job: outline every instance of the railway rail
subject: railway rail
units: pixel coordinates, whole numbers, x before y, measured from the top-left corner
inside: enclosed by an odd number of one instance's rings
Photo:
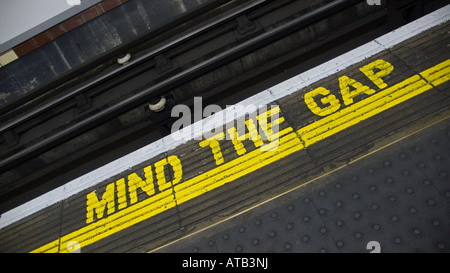
[[[0,163],[0,197],[2,201],[0,211],[4,211],[62,184],[81,173],[99,166],[132,150],[168,134],[173,119],[169,116],[171,106],[182,103],[192,106],[192,97],[201,95],[206,102],[222,103],[237,101],[259,91],[263,86],[306,70],[321,61],[373,38],[442,4],[435,1],[416,16],[413,12],[422,1],[405,1],[405,6],[369,6],[366,1],[351,0],[275,1],[258,0],[221,2],[210,12],[216,16],[206,21],[185,23],[188,27],[176,33],[170,32],[170,38],[161,34],[150,40],[151,46],[139,52],[132,52],[132,59],[125,65],[98,66],[86,74],[94,76],[72,87],[67,86],[45,94],[13,109],[6,107],[1,108],[0,135],[1,158]],[[148,104],[157,101],[160,96],[166,96],[168,108],[156,114],[148,109]],[[404,16],[403,22],[393,21],[400,13]],[[123,147],[111,155],[111,148],[119,146]]]
[[[303,251],[362,252],[374,239],[384,252],[448,251],[448,188],[449,86],[450,56],[446,49],[449,39],[449,5],[367,42],[371,36],[384,31],[386,26],[374,30],[373,23],[391,22],[383,6],[368,12],[364,2],[328,1],[310,10],[298,13],[286,1],[276,6],[259,6],[244,17],[240,15],[219,35],[214,31],[204,33],[192,41],[154,58],[159,66],[134,76],[98,90],[92,89],[82,97],[75,97],[78,107],[67,104],[67,116],[61,109],[39,114],[44,121],[27,125],[42,129],[44,124],[57,128],[47,136],[55,136],[80,124],[87,127],[65,140],[49,139],[47,149],[59,141],[64,142],[38,155],[41,165],[33,157],[1,174],[20,185],[2,188],[9,199],[3,199],[0,221],[0,252],[7,252],[182,252],[261,251],[292,252]],[[211,116],[187,126],[191,131],[184,140],[165,133],[171,124],[170,110],[174,104],[191,102],[193,96],[202,96],[206,101],[224,105],[237,100],[239,104],[216,113],[234,118],[211,124]],[[161,94],[167,98],[166,108],[149,108]],[[126,102],[132,103],[121,113],[107,112],[113,109]],[[224,139],[224,134],[237,134],[245,138]],[[227,38],[235,41],[230,44],[217,42]],[[104,115],[102,123],[90,118]],[[12,171],[23,174],[23,178],[14,177]],[[205,137],[213,128],[216,136]],[[36,144],[47,139],[36,139],[30,134]],[[348,51],[360,41],[364,44]]]

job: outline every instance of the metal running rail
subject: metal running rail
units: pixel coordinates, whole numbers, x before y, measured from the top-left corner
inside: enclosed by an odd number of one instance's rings
[[[0,126],[0,134],[50,109],[63,102],[71,99],[91,88],[123,73],[147,61],[164,52],[198,36],[224,23],[234,19],[242,13],[247,12],[252,9],[256,8],[268,1],[269,0],[257,0],[245,5],[227,12],[218,18],[198,28],[182,34],[170,41],[162,43],[149,52],[135,59],[133,59],[128,63],[108,73],[85,84],[62,96],[56,98],[51,101],[44,104],[35,109],[17,117],[13,120],[1,125]]]
[[[237,58],[258,48],[268,44],[299,29],[321,20],[334,13],[360,2],[362,0],[336,0],[311,12],[297,18],[283,25],[268,31],[256,37],[246,41],[212,58],[202,62],[149,88],[147,88],[132,96],[104,110],[94,114],[79,122],[55,134],[50,137],[24,149],[0,161],[0,172],[7,170],[19,162],[28,159],[62,143],[80,134],[101,123],[142,104],[142,102],[147,101],[168,91],[221,65],[229,61]],[[239,13],[233,12],[230,18],[236,17]],[[253,2],[255,5],[260,4],[265,1]],[[185,36],[186,40],[192,36]]]

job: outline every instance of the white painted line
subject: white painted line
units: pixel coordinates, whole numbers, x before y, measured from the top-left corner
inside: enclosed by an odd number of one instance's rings
[[[267,105],[278,99],[282,98],[306,87],[322,79],[332,75],[402,42],[433,27],[446,22],[450,19],[450,4],[440,9],[355,49],[289,79],[240,102],[239,105],[245,106],[252,105]],[[173,137],[169,135],[161,139],[73,180],[68,183],[4,213],[0,219],[0,229],[12,224],[39,211],[64,200],[84,190],[95,186],[109,178],[124,172],[141,163],[173,149],[187,142],[186,138],[175,141]],[[246,112],[237,112],[228,108],[217,114],[225,116],[233,115],[237,118],[244,116]],[[202,130],[192,130],[190,139],[201,135],[209,130],[214,129],[203,126]],[[204,125],[212,116],[186,127],[188,131],[195,128],[202,128],[198,125],[201,121]]]

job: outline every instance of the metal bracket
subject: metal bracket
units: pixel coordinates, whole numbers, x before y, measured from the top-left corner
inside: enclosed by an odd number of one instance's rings
[[[19,145],[19,136],[12,131],[10,130],[7,131],[3,133],[3,137],[6,143],[6,146],[9,148],[16,146],[18,143]]]
[[[262,28],[257,22],[253,22],[249,20],[249,18],[245,15],[243,15],[236,18],[237,26],[234,32],[238,41],[245,40],[255,36],[263,32]]]
[[[86,111],[90,109],[92,104],[91,101],[91,99],[87,97],[83,94],[80,94],[75,97],[76,105],[76,107],[77,113],[81,113]]]
[[[237,30],[239,34],[243,35],[255,29],[256,27],[254,23],[248,19],[248,17],[244,15],[237,17],[236,20],[238,24],[237,29],[235,30]]]
[[[155,56],[154,60],[156,65],[155,69],[158,74],[161,74],[168,71],[172,68],[172,62],[162,54]]]

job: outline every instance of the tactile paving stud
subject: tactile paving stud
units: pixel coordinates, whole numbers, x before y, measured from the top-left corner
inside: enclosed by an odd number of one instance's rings
[[[285,246],[285,250],[291,250],[292,246],[290,243],[286,243]]]
[[[423,179],[423,184],[427,186],[431,185],[431,181],[429,179],[425,179],[424,181]]]
[[[432,224],[434,225],[432,226],[438,227],[436,226],[440,226],[440,221],[438,220],[433,220]]]
[[[422,169],[425,168],[426,168],[426,164],[423,162],[419,162],[418,164],[417,162],[417,167]]]
[[[402,242],[402,241],[401,237],[398,237],[398,236],[394,238],[394,242],[397,244],[403,243]]]
[[[310,239],[308,235],[304,235],[302,238],[303,242],[309,242]]]
[[[410,209],[409,207],[409,212],[412,214],[416,214],[417,213],[417,209],[415,207],[411,207]]]
[[[238,252],[238,253],[243,251],[243,247],[241,245],[237,245],[239,246],[236,246],[235,251]]]
[[[286,230],[292,230],[294,227],[295,226],[294,223],[288,223],[286,226]]]
[[[447,247],[446,246],[445,243],[441,242],[437,244],[438,249],[443,250]]]
[[[391,217],[392,222],[396,223],[399,222],[399,217],[395,215]]]

